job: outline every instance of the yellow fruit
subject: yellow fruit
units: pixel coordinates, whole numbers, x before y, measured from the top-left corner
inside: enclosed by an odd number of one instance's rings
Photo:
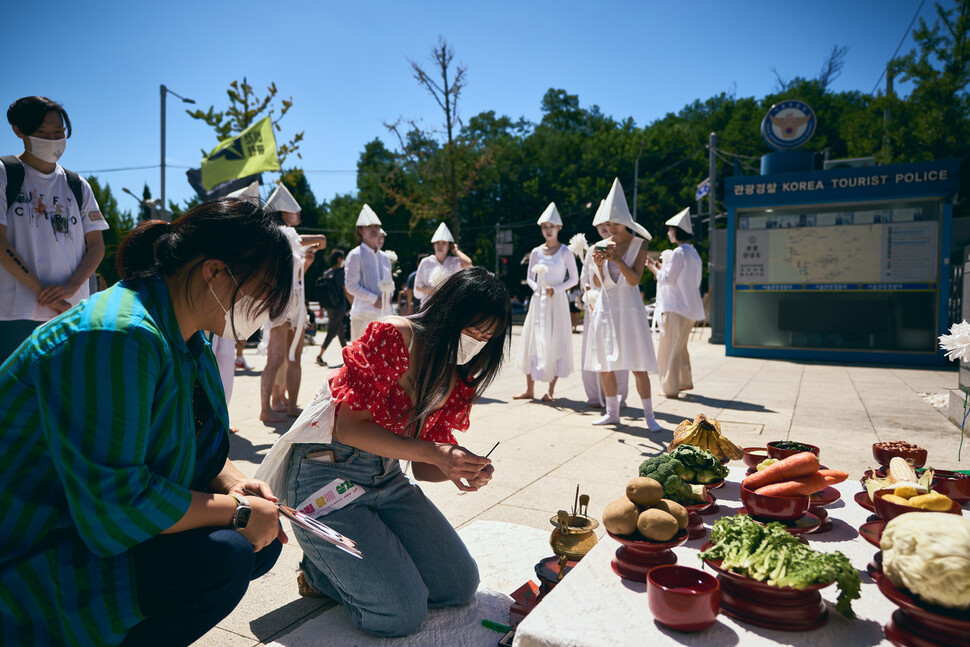
[[[909,504],[927,510],[944,512],[950,510],[953,504],[951,499],[937,492],[931,492],[926,494],[915,496],[908,501]]]
[[[919,493],[914,487],[910,486],[904,486],[900,487],[896,487],[893,493],[896,496],[906,499],[910,499],[918,495]]]
[[[909,499],[903,498],[894,494],[886,494],[882,496],[883,500],[893,503],[910,507],[918,507]]]

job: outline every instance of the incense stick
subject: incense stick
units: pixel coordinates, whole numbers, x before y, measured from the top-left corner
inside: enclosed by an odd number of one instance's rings
[[[500,441],[497,441],[495,444],[489,451],[485,456],[485,458],[489,458],[488,457],[494,450],[498,446]]]

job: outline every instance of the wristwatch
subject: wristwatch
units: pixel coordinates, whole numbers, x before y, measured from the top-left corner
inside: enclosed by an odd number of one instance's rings
[[[251,513],[251,508],[247,500],[243,497],[233,493],[227,493],[237,502],[237,506],[233,514],[231,522],[231,527],[237,531],[246,527],[250,519]]]

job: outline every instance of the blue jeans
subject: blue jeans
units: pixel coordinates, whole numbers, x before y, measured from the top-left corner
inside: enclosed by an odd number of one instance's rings
[[[464,605],[471,601],[479,584],[478,567],[453,527],[416,484],[402,473],[398,461],[374,455],[336,442],[329,444],[295,445],[288,472],[287,500],[296,506],[322,487],[337,478],[350,481],[364,489],[365,493],[345,507],[320,517],[321,521],[356,541],[364,559],[358,559],[294,527],[294,533],[305,554],[301,566],[313,589],[343,603],[356,626],[373,635],[391,637],[403,636],[415,630],[425,618],[429,608]],[[307,453],[331,449],[335,455],[335,463],[323,463],[305,459]]]
[[[123,646],[188,646],[211,629],[237,606],[248,588],[249,582],[268,572],[276,562],[283,545],[277,540],[256,553],[248,540],[233,529],[206,527],[168,535],[159,535],[132,549],[134,576],[140,608],[147,618],[133,628],[126,637]]]

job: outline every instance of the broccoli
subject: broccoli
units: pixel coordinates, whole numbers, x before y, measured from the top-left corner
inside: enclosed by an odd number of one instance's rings
[[[699,490],[694,488],[684,480],[683,475],[685,468],[684,464],[669,454],[664,454],[645,460],[639,467],[639,476],[652,478],[662,485],[665,498],[684,504],[690,504],[705,500],[706,494],[702,486]]]
[[[671,457],[684,465],[684,469],[680,477],[687,482],[705,484],[711,483],[725,478],[728,473],[727,467],[722,464],[719,459],[710,452],[689,444],[682,444],[669,453]]]

